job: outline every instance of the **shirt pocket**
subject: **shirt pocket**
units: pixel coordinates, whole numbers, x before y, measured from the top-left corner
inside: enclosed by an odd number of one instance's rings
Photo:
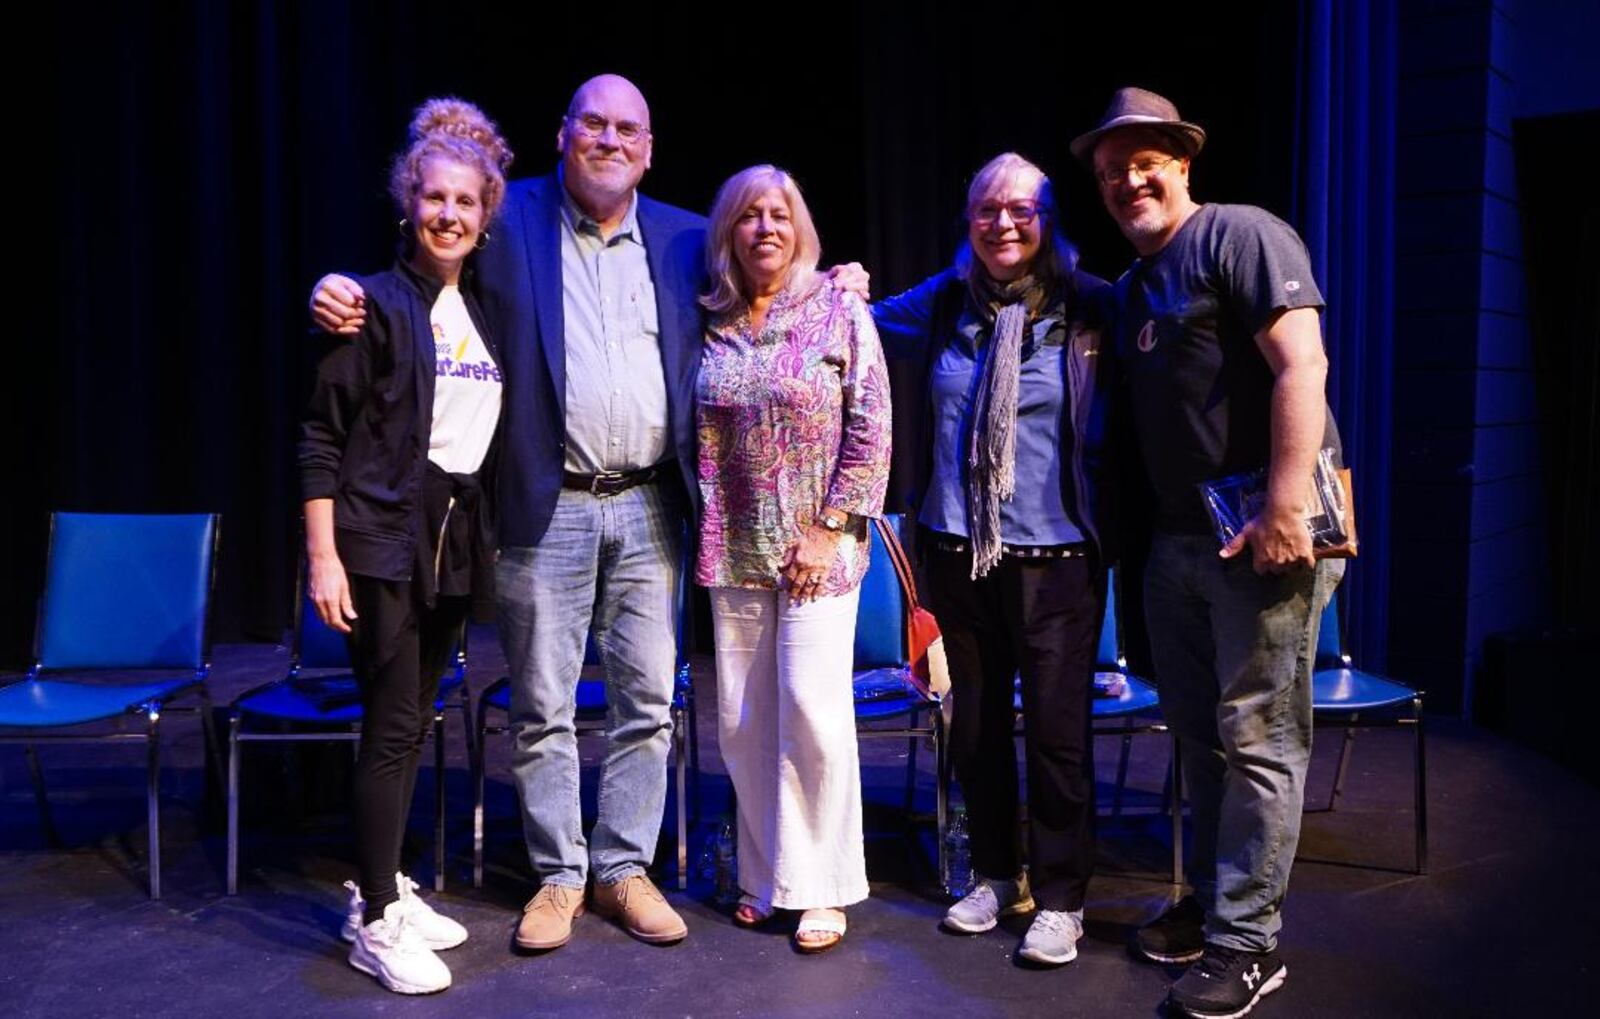
[[[633,325],[637,333],[654,340],[659,336],[660,328],[658,311],[652,286],[640,285],[634,287],[630,292],[628,299],[630,310],[629,320]]]

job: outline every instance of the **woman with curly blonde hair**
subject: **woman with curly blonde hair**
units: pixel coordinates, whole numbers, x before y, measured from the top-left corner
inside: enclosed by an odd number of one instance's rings
[[[340,342],[320,363],[299,446],[310,598],[323,622],[348,636],[363,712],[353,796],[359,884],[345,883],[352,896],[343,936],[353,943],[349,963],[398,993],[431,993],[450,986],[451,973],[435,952],[464,942],[466,929],[432,910],[400,869],[400,850],[423,742],[431,722],[439,678],[472,601],[487,598],[494,537],[481,481],[499,425],[502,386],[495,346],[464,277],[502,200],[511,153],[481,109],[458,99],[433,99],[417,109],[408,147],[394,162],[390,190],[402,215],[403,250],[390,270],[360,279],[367,313],[354,342]]]

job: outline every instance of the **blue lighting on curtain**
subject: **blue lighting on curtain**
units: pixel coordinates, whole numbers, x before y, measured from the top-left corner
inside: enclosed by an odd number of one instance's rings
[[[1294,221],[1305,240],[1328,305],[1323,324],[1330,361],[1329,394],[1353,472],[1361,550],[1345,581],[1346,636],[1359,661],[1372,668],[1384,668],[1388,642],[1390,478],[1394,380],[1393,337],[1394,310],[1395,116],[1397,89],[1396,5],[1384,0],[1302,0],[1297,98]]]

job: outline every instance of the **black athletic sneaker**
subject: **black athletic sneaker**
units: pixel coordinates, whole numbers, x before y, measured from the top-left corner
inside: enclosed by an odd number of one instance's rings
[[[1281,987],[1286,978],[1286,967],[1276,952],[1253,952],[1236,950],[1208,943],[1201,959],[1189,968],[1169,991],[1169,1003],[1184,1014],[1202,1019],[1235,1019],[1248,1013],[1262,997]]]
[[[1142,926],[1135,932],[1134,945],[1139,954],[1150,961],[1172,964],[1186,964],[1200,959],[1206,947],[1203,934],[1204,911],[1193,896],[1185,896],[1158,917]]]

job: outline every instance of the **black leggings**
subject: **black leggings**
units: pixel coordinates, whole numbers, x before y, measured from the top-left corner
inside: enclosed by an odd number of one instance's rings
[[[353,787],[354,814],[359,882],[367,904],[363,924],[380,918],[385,907],[399,898],[395,878],[423,745],[432,723],[439,682],[470,604],[468,598],[440,596],[433,610],[421,608],[414,601],[412,582],[385,580],[350,574],[351,599],[358,617],[352,624],[351,655],[360,687],[363,716]]]

